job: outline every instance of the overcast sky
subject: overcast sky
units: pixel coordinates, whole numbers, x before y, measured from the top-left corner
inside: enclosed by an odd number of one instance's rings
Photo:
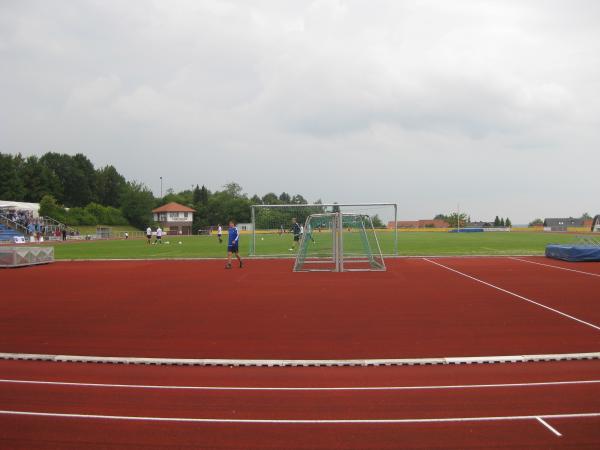
[[[0,0],[0,151],[30,155],[50,151],[87,154],[97,167],[113,163],[127,178],[145,182],[158,194],[162,175],[165,188],[183,189],[199,182],[214,190],[231,181],[239,182],[249,194],[286,191],[329,202],[398,201],[401,219],[419,219],[455,209],[457,202],[476,220],[508,215],[517,224],[538,217],[600,212],[600,2],[595,0],[349,1],[340,0],[138,1],[52,1]]]

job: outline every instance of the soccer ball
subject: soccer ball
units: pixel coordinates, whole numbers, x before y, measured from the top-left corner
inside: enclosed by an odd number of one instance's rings
[[[182,241],[179,241],[178,244],[181,245],[182,243]]]
[[[264,237],[261,237],[261,240],[264,241]]]

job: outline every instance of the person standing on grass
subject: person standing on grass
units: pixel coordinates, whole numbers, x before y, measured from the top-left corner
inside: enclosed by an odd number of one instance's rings
[[[158,244],[162,244],[162,236],[163,232],[159,225],[156,231],[156,243]]]
[[[217,235],[219,243],[222,243],[222,228],[221,224],[218,224],[217,231]]]
[[[239,262],[239,268],[243,267],[242,261],[239,255],[239,232],[237,228],[234,220],[229,220],[228,241],[228,252],[227,263],[225,267],[227,270],[232,268],[231,260],[234,253]]]
[[[299,243],[301,235],[301,227],[298,222],[296,218],[293,218],[292,221],[293,225],[292,226],[291,231],[293,235],[293,242],[292,247],[288,250],[293,251]]]
[[[147,227],[146,231],[147,243],[147,244],[151,244],[152,232],[152,231],[151,227]]]

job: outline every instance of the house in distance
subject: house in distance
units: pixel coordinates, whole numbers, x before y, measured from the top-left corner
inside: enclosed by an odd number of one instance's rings
[[[188,207],[175,202],[171,202],[157,208],[152,211],[154,221],[159,223],[165,232],[170,235],[192,235],[192,226],[194,209]]]

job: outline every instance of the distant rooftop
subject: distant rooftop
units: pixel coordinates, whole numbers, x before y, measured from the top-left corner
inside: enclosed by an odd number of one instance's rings
[[[170,212],[195,212],[195,210],[186,206],[180,204],[175,202],[171,202],[152,210],[153,213]]]

